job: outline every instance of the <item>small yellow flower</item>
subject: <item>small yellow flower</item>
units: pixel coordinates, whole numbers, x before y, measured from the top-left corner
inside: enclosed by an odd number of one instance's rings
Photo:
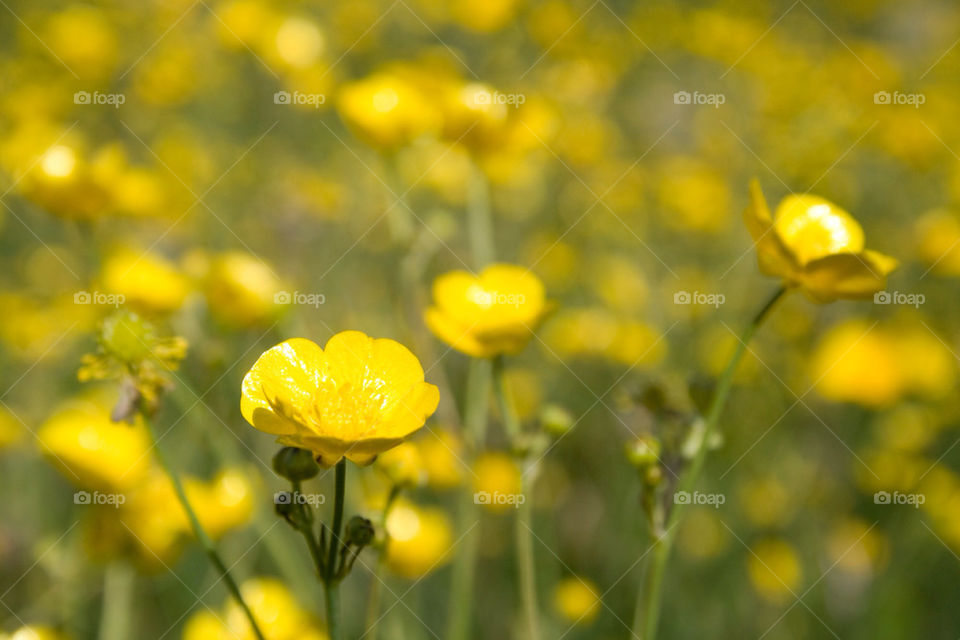
[[[476,502],[495,512],[500,512],[515,508],[520,500],[524,499],[521,494],[522,486],[521,470],[513,458],[509,454],[498,452],[488,452],[479,455],[473,465],[474,481],[474,489],[476,496]]]
[[[748,572],[751,583],[755,590],[765,599],[775,603],[781,603],[791,598],[793,593],[798,587],[803,574],[800,560],[794,548],[788,543],[780,539],[768,539],[760,542],[753,548],[748,560]]]
[[[161,256],[154,254],[125,248],[112,253],[104,263],[101,276],[104,288],[109,292],[124,297],[121,299],[134,309],[148,313],[164,314],[172,312],[180,308],[190,291],[189,281],[174,266]]]
[[[399,486],[418,486],[424,484],[426,477],[426,473],[420,451],[417,445],[412,442],[404,442],[379,456],[376,462],[376,467],[384,473],[392,484]]]
[[[398,73],[382,72],[346,85],[341,90],[337,104],[338,111],[348,126],[369,144],[387,151],[394,151],[439,126],[439,115],[426,96],[422,95],[418,87]]]
[[[20,627],[9,635],[0,633],[0,640],[64,640],[67,638],[50,627],[39,625],[28,625]]]
[[[446,429],[432,431],[415,441],[420,453],[427,476],[427,485],[433,488],[441,490],[453,488],[461,483],[465,464],[463,460],[463,442],[452,430]]]
[[[522,350],[545,315],[548,306],[543,285],[535,275],[523,267],[506,264],[494,264],[487,267],[477,276],[461,270],[450,272],[437,278],[433,284],[434,305],[425,311],[425,321],[433,333],[439,338],[461,352],[474,357],[491,357],[502,354],[514,354]]]
[[[213,314],[223,323],[233,327],[248,327],[269,324],[285,309],[285,305],[278,304],[278,294],[282,294],[284,286],[268,265],[253,255],[239,251],[230,251],[217,256],[211,261],[205,284],[205,294]]]
[[[760,268],[765,274],[782,278],[787,286],[798,287],[810,300],[823,303],[841,299],[860,299],[868,297],[885,288],[886,276],[898,265],[896,260],[881,253],[864,248],[864,235],[861,226],[850,214],[829,201],[813,195],[790,195],[783,199],[772,217],[757,180],[750,184],[751,201],[743,216],[756,245]]]
[[[294,337],[263,353],[244,378],[242,385],[241,411],[249,423],[259,430],[278,436],[278,442],[312,451],[321,464],[330,466],[344,457],[358,464],[369,464],[379,454],[397,445],[407,436],[421,427],[439,404],[439,392],[436,386],[424,382],[424,372],[417,358],[404,346],[392,340],[371,338],[359,331],[344,331],[330,338],[324,349],[307,339]]]
[[[591,622],[599,612],[601,607],[601,601],[599,592],[593,583],[578,577],[567,577],[560,581],[555,587],[553,595],[554,608],[561,617],[573,624],[586,624]]]
[[[405,578],[416,579],[441,566],[447,558],[454,543],[452,526],[445,512],[440,509],[431,507],[421,507],[400,498],[391,508],[386,520],[388,539],[386,551],[386,565],[393,572]]]

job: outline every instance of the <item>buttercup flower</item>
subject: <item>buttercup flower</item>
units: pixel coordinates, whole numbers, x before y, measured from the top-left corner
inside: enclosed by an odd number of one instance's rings
[[[391,508],[385,524],[388,535],[385,561],[387,566],[394,574],[410,579],[416,579],[439,567],[447,560],[454,543],[452,524],[444,511],[434,507],[421,507],[401,498]]]
[[[438,114],[426,96],[422,95],[416,86],[398,74],[390,72],[382,72],[346,85],[341,90],[337,104],[341,116],[350,128],[371,145],[387,151],[393,151],[436,127],[439,121]]]
[[[344,331],[332,337],[323,349],[305,338],[290,339],[264,352],[246,375],[242,384],[241,412],[249,423],[259,430],[278,436],[278,442],[312,451],[321,465],[333,465],[344,457],[358,464],[369,464],[379,454],[397,445],[407,436],[420,428],[437,407],[439,400],[438,388],[425,382],[423,370],[417,358],[404,346],[392,340],[371,338],[359,331]]]
[[[439,338],[461,352],[474,357],[491,357],[502,354],[513,354],[522,350],[543,318],[548,308],[543,283],[528,270],[520,266],[505,264],[494,264],[487,267],[477,276],[461,270],[453,271],[438,277],[433,284],[434,305],[425,311],[425,321],[433,333]]]
[[[859,299],[868,297],[885,288],[886,277],[897,265],[896,259],[864,248],[864,235],[861,226],[850,214],[829,201],[813,195],[790,195],[783,199],[772,217],[758,182],[754,179],[750,186],[750,203],[744,215],[745,222],[756,244],[760,268],[765,274],[782,278],[788,286],[800,288],[812,301],[824,303],[840,299]]]
[[[574,624],[586,624],[592,621],[600,611],[601,603],[599,591],[593,583],[577,577],[568,577],[560,581],[555,587],[553,597],[554,609],[566,620]]]

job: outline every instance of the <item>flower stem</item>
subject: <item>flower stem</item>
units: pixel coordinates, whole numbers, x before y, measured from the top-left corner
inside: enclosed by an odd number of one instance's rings
[[[342,545],[341,532],[343,518],[346,469],[346,459],[342,457],[335,467],[335,488],[334,517],[329,544],[328,555],[326,566],[326,574],[324,579],[328,634],[331,640],[342,640],[342,633],[340,621],[339,582],[337,575],[336,559]]]
[[[468,234],[474,263],[478,269],[493,261],[495,257],[492,214],[491,208],[489,183],[482,169],[472,159],[467,195]]]
[[[98,634],[98,640],[124,640],[130,636],[130,617],[135,575],[132,567],[125,561],[119,560],[113,562],[107,566],[104,576],[104,588],[100,628]]]
[[[531,640],[539,640],[539,614],[537,598],[532,521],[532,487],[536,475],[534,467],[536,463],[528,464],[529,456],[524,452],[522,478],[529,476],[530,481],[521,483],[521,493],[525,494],[523,501],[518,503],[515,521],[515,540],[521,598],[526,630],[525,636]],[[504,364],[502,356],[497,356],[493,362],[494,388],[506,432],[515,450],[519,450],[521,431],[520,421],[508,394],[504,372]]]
[[[255,635],[258,640],[265,640],[264,636],[257,623],[250,608],[244,600],[237,584],[226,565],[221,558],[212,540],[202,526],[194,510],[191,505],[181,482],[179,478],[168,463],[159,446],[154,433],[151,421],[147,415],[141,412],[141,416],[149,434],[156,459],[172,483],[177,497],[187,516],[194,534],[204,550],[208,558],[220,575],[232,596],[243,611]]]
[[[382,593],[383,580],[380,575],[389,543],[389,533],[386,527],[386,523],[390,510],[400,493],[401,487],[395,484],[391,488],[381,514],[381,523],[384,533],[384,538],[376,564],[372,572],[372,579],[368,601],[365,639],[370,640],[376,640],[378,633],[378,627],[381,616],[380,611],[380,605]]]
[[[449,615],[446,639],[451,640],[463,640],[468,637],[472,614],[474,577],[478,551],[479,531],[475,531],[476,507],[471,483],[468,479],[463,488],[458,511],[458,530],[461,534],[460,550],[454,562],[448,607]],[[464,424],[468,443],[474,453],[483,447],[486,434],[488,403],[491,379],[491,365],[490,360],[475,358],[470,361],[464,412]]]
[[[763,306],[739,337],[736,349],[720,378],[707,412],[703,434],[690,465],[682,474],[677,486],[677,492],[689,491],[696,483],[703,466],[709,446],[709,442],[725,406],[731,390],[735,373],[752,337],[778,302],[789,290],[782,286]],[[655,640],[661,600],[663,578],[674,540],[675,530],[685,509],[685,504],[673,504],[664,531],[654,533],[651,565],[645,577],[643,591],[637,605],[641,609],[634,618],[634,635],[643,640]]]

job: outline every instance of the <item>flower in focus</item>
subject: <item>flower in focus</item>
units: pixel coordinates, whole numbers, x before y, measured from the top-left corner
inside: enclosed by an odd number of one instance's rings
[[[601,607],[601,597],[595,585],[581,578],[573,576],[562,579],[555,587],[553,595],[554,608],[561,617],[572,624],[588,624],[597,616]]]
[[[475,501],[492,511],[501,512],[514,508],[521,498],[522,480],[520,468],[510,455],[499,452],[486,452],[478,456],[473,465]]]
[[[240,587],[244,600],[250,607],[259,627],[270,640],[326,640],[327,636],[308,612],[298,603],[294,595],[282,581],[274,578],[255,578],[246,581]],[[254,640],[255,636],[244,613],[232,599],[219,614],[208,609],[200,611],[188,619],[184,629],[183,640]]]
[[[781,539],[768,539],[760,542],[752,549],[748,561],[748,574],[753,587],[763,598],[774,603],[781,603],[792,597],[792,593],[799,585],[802,575],[802,569],[799,557],[791,545]]]
[[[750,184],[750,204],[745,211],[744,219],[756,245],[760,269],[765,274],[782,278],[786,285],[800,288],[812,301],[824,303],[840,299],[863,299],[885,288],[886,276],[898,265],[896,260],[881,253],[864,248],[864,234],[860,225],[850,214],[829,201],[813,195],[790,195],[783,199],[772,217],[757,180]]]
[[[385,523],[388,539],[385,559],[387,567],[396,574],[409,579],[419,578],[438,567],[445,562],[453,544],[453,528],[445,512],[440,509],[432,507],[421,507],[402,499],[396,501],[390,510]]]
[[[381,72],[346,85],[341,90],[337,104],[340,115],[351,129],[361,138],[373,146],[389,151],[394,151],[435,128],[439,121],[436,112],[428,98],[422,94],[417,86],[399,73]]]
[[[472,357],[491,357],[503,354],[515,354],[522,350],[545,315],[548,306],[543,285],[535,275],[523,267],[506,264],[494,264],[487,267],[477,276],[459,269],[442,275],[435,280],[432,287],[434,304],[425,311],[425,322],[436,336],[456,349]]]
[[[279,443],[312,451],[321,465],[333,465],[344,457],[358,464],[369,464],[379,454],[398,445],[407,436],[417,430],[436,409],[440,398],[438,388],[425,382],[423,370],[417,358],[404,346],[390,339],[373,339],[358,331],[345,331],[332,336],[323,349],[309,340],[301,338],[290,339],[264,352],[243,379],[241,410],[248,422],[259,430],[278,436]]]

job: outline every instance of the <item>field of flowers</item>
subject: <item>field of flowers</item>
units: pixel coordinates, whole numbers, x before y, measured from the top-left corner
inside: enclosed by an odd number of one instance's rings
[[[960,323],[960,6],[948,0],[696,0],[142,0],[0,0],[0,640],[527,640],[733,638],[958,638],[960,587]]]

